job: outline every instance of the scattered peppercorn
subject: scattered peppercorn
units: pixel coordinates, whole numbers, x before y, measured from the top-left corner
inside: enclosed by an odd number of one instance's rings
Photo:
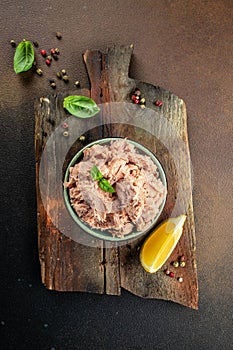
[[[56,54],[55,48],[52,48],[50,51],[52,55]]]
[[[81,140],[79,141],[84,141],[85,140],[85,136],[83,135],[81,135],[79,139]]]
[[[140,96],[141,94],[141,92],[137,87],[134,92],[135,95]]]
[[[34,47],[38,48],[39,46],[38,42],[37,41],[33,41],[33,43]]]
[[[182,277],[178,277],[178,279],[177,279],[179,283],[182,283],[183,282],[183,278]]]
[[[46,50],[41,50],[40,52],[43,57],[45,57],[47,55]]]
[[[186,260],[184,255],[183,254],[180,258],[180,261],[185,261]]]
[[[59,71],[58,73],[57,71],[56,75],[58,79],[62,79],[62,77]]]
[[[157,100],[156,99],[155,104],[157,107],[162,107],[163,103],[162,101]]]
[[[57,54],[53,54],[53,58],[56,62],[58,59],[58,55]]]
[[[42,76],[43,74],[42,70],[39,68],[36,70],[37,75]]]
[[[172,265],[176,268],[179,266],[179,262],[178,261],[174,261]]]
[[[16,44],[14,40],[11,40],[10,43],[12,47],[16,47]]]
[[[57,48],[55,48],[55,52],[58,56],[60,54],[60,50]]]
[[[175,275],[174,272],[170,272],[169,275],[171,278],[174,278]]]
[[[63,136],[68,137],[69,134],[68,131],[64,131],[63,134]]]
[[[170,271],[171,270],[167,269],[164,271],[166,275],[170,275]]]
[[[48,55],[46,59],[47,59],[51,61],[52,61],[52,56],[50,54],[49,57]]]
[[[56,36],[58,40],[59,38],[59,41],[62,37],[62,36],[60,32],[56,32]]]
[[[68,83],[69,81],[69,77],[66,75],[65,74],[62,78],[64,82]]]
[[[145,104],[145,98],[141,98],[140,103]]]
[[[77,87],[80,87],[80,82],[79,81],[75,81],[74,85]]]
[[[185,261],[181,261],[180,263],[180,267],[185,267],[186,265]]]
[[[49,85],[54,89],[56,88],[56,83],[54,82]]]
[[[51,65],[51,61],[48,59],[46,59],[45,64],[46,62],[47,66],[50,66]]]
[[[140,104],[140,107],[143,109],[146,107],[145,104]]]

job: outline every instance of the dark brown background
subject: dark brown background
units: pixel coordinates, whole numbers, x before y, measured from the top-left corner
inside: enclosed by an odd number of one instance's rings
[[[230,314],[232,307],[232,137],[232,24],[233,0],[211,0],[97,1],[18,1],[10,2],[2,0],[0,16],[0,69],[1,181],[1,225],[0,229],[1,285],[1,300],[0,325],[2,349],[96,349],[230,349],[232,341],[232,327]],[[88,87],[88,80],[81,54],[88,48],[104,49],[115,44],[134,43],[135,47],[130,73],[131,77],[166,88],[184,99],[187,105],[189,138],[194,178],[194,206],[196,226],[199,290],[199,310],[195,311],[173,303],[156,300],[143,300],[126,292],[120,297],[102,296],[77,293],[60,293],[47,291],[41,284],[37,248],[34,148],[33,138],[34,126],[33,102],[35,98],[52,92],[47,80],[53,76],[57,67],[66,69],[72,81],[67,85],[58,82],[57,91],[73,90],[73,82],[76,78],[80,80],[82,87]],[[28,74],[17,76],[13,70],[13,57],[14,51],[8,42],[13,39],[18,42],[24,38],[38,41],[41,47],[48,49],[57,45],[61,50],[60,60],[48,69],[38,53],[38,60],[44,71],[44,77]],[[57,30],[61,31],[63,38],[59,43],[55,36]]]

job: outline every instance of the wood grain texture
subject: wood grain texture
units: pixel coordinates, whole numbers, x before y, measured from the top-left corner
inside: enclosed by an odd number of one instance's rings
[[[180,215],[182,208],[186,208],[187,219],[185,223],[183,235],[171,256],[163,268],[155,274],[149,274],[144,271],[139,262],[139,251],[145,236],[131,243],[120,247],[100,248],[87,247],[73,241],[62,234],[56,228],[56,222],[51,223],[49,216],[50,208],[44,208],[40,198],[39,183],[39,162],[47,139],[55,127],[68,117],[62,106],[64,95],[50,96],[38,100],[35,105],[36,124],[35,131],[35,139],[37,170],[38,231],[42,280],[47,288],[66,291],[85,291],[119,295],[122,287],[139,296],[147,298],[157,298],[173,301],[195,309],[198,307],[198,290],[195,251],[196,247],[193,211],[190,160],[188,141],[186,108],[183,101],[168,91],[156,86],[131,79],[128,75],[130,62],[133,51],[133,45],[127,46],[116,46],[109,48],[104,53],[97,50],[87,50],[84,55],[84,60],[90,80],[91,86],[90,92],[82,90],[80,94],[90,95],[97,103],[114,102],[130,102],[131,93],[135,87],[139,87],[145,99],[148,110],[154,110],[160,117],[154,121],[153,114],[141,113],[139,123],[132,123],[132,116],[126,114],[124,124],[115,121],[111,104],[107,103],[103,105],[100,120],[101,126],[87,133],[85,142],[103,137],[114,136],[127,137],[143,144],[154,152],[164,167],[168,183],[168,197],[160,221],[167,218],[171,215]],[[166,139],[173,145],[174,129],[182,142],[182,153],[177,164],[170,150],[161,140]],[[186,255],[186,267],[176,269],[176,278],[172,279],[163,273],[166,266],[172,269],[171,263],[181,255]],[[54,209],[59,221],[59,201],[54,198]],[[159,109],[153,104],[157,100],[163,100],[163,106]],[[63,147],[62,142],[58,145],[54,145],[54,152],[59,154],[59,147]],[[118,109],[121,114],[121,103],[119,107],[114,105],[114,114]],[[77,151],[75,144],[68,158]],[[179,276],[184,278],[183,284],[176,281]],[[176,206],[177,196],[181,196],[180,205]],[[167,128],[164,122],[164,117],[171,128]],[[182,197],[182,193],[189,195]]]

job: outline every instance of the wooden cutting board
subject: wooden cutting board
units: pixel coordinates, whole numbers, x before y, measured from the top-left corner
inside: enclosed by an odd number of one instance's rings
[[[198,309],[198,290],[195,252],[196,248],[192,196],[190,156],[188,142],[186,109],[183,100],[163,88],[129,78],[128,73],[134,45],[128,46],[114,46],[103,52],[96,50],[87,50],[84,55],[84,60],[90,80],[91,91],[82,89],[68,94],[56,94],[39,98],[35,103],[35,131],[36,177],[38,217],[38,239],[42,281],[46,288],[61,291],[78,291],[116,295],[121,295],[121,287],[143,298],[155,298],[173,301],[192,308]],[[109,248],[102,242],[97,246],[89,246],[71,239],[72,235],[58,229],[61,215],[60,208],[64,205],[56,194],[56,187],[53,192],[49,190],[55,186],[53,179],[54,174],[64,174],[64,169],[75,153],[85,145],[95,140],[112,136],[127,137],[144,145],[156,154],[166,173],[168,185],[168,194],[166,203],[159,222],[169,217],[185,213],[187,217],[181,239],[163,268],[154,274],[148,274],[141,266],[139,260],[139,251],[145,236],[119,247],[113,245]],[[63,165],[56,161],[66,146],[70,135],[64,136],[63,131],[71,132],[70,128],[63,130],[63,121],[74,120],[63,108],[63,97],[74,94],[91,96],[97,103],[102,104],[102,110],[99,115],[84,121],[76,118],[77,130],[82,131],[85,122],[87,128],[82,139],[78,133],[67,154]],[[134,105],[131,100],[132,91],[138,87],[146,101],[146,109]],[[52,143],[52,160],[43,156],[46,145],[55,131],[61,137]],[[174,268],[171,263],[183,254],[186,259],[186,267]],[[41,179],[45,179],[48,190],[47,200],[43,202],[41,192]],[[165,267],[175,272],[175,277],[171,278],[164,273]],[[154,104],[156,100],[164,102],[160,108]],[[50,161],[55,162],[52,171],[49,166]],[[183,277],[183,283],[178,282],[178,277]],[[43,157],[43,170],[39,168]]]

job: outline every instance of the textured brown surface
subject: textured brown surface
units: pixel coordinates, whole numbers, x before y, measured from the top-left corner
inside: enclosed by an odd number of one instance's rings
[[[1,138],[0,142],[1,176],[1,258],[5,263],[1,265],[1,292],[5,307],[1,309],[1,318],[5,323],[1,339],[6,348],[11,348],[71,349],[80,344],[85,348],[137,348],[145,346],[149,349],[187,349],[194,343],[196,349],[230,349],[232,342],[232,284],[229,271],[232,265],[231,233],[232,229],[232,198],[230,190],[232,182],[232,70],[233,66],[232,45],[232,0],[150,0],[141,2],[123,1],[40,1],[18,0],[11,2],[2,0],[0,16],[1,37],[0,42],[0,75],[1,79],[0,104]],[[193,195],[197,244],[198,276],[200,301],[198,312],[170,303],[146,300],[124,293],[120,298],[79,294],[48,293],[41,284],[37,250],[34,141],[34,117],[33,102],[37,97],[51,93],[47,79],[54,75],[57,67],[66,69],[72,79],[69,86],[58,82],[57,91],[62,92],[68,91],[77,77],[83,87],[89,87],[86,71],[81,55],[87,48],[105,49],[114,44],[126,44],[135,43],[134,55],[131,63],[130,76],[170,90],[185,101],[187,107],[189,140],[194,179]],[[16,76],[12,68],[13,50],[9,43],[12,38],[19,41],[25,38],[38,41],[41,47],[59,46],[61,50],[60,60],[49,68],[44,65],[39,54],[38,59],[44,70],[44,77],[27,74]],[[63,37],[59,43],[55,37],[56,30],[62,31]],[[50,324],[48,329],[43,328],[44,323]]]

